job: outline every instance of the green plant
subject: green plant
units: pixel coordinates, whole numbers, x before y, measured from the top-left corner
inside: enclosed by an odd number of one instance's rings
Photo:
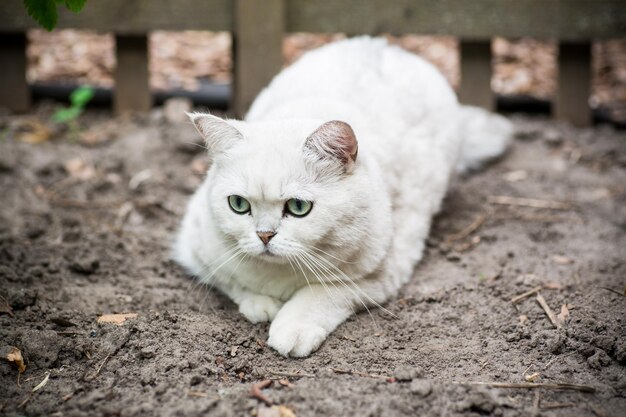
[[[87,103],[93,98],[94,94],[93,88],[85,86],[81,86],[73,91],[70,96],[70,106],[58,110],[52,115],[52,120],[58,123],[69,123],[75,121],[83,111]]]
[[[24,0],[24,4],[27,10],[28,14],[44,28],[50,31],[56,26],[58,18],[57,7],[60,4],[64,4],[66,8],[75,13],[81,12],[87,0]]]

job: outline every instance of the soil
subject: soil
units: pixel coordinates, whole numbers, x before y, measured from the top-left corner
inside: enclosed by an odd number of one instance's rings
[[[38,144],[23,143],[25,119],[47,120],[52,109],[43,105],[31,116],[3,116],[0,120],[0,296],[0,414],[11,416],[167,416],[198,415],[319,416],[484,415],[507,416],[624,416],[626,405],[626,136],[610,128],[577,129],[545,120],[516,117],[517,138],[509,154],[484,170],[455,180],[440,215],[435,220],[427,250],[410,283],[386,306],[397,318],[376,310],[359,314],[339,327],[313,356],[305,359],[284,359],[265,345],[269,326],[247,323],[232,303],[215,292],[198,286],[169,258],[170,244],[191,193],[203,178],[204,152],[191,124],[167,122],[160,108],[142,117],[111,119],[108,114],[85,113],[78,128],[54,130],[51,138]],[[492,383],[556,384],[569,383],[592,387],[594,393],[576,389],[491,387]],[[514,304],[510,299],[536,287],[557,316],[557,329],[532,294]],[[27,370],[19,376],[16,364],[4,359],[12,346],[21,350]],[[99,316],[114,313],[137,313],[119,325],[96,322]],[[272,383],[261,391],[274,408],[249,395],[253,386],[269,379]],[[85,131],[101,135],[100,141],[85,141]],[[534,201],[497,199],[498,196],[538,199]],[[553,207],[532,209],[519,203]]]

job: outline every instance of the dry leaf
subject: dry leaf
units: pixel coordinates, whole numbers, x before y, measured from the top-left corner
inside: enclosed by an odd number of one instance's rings
[[[567,304],[563,304],[565,305],[562,305],[560,313],[557,316],[557,320],[560,324],[564,324],[569,318],[569,309]]]
[[[296,386],[290,382],[287,378],[278,380],[278,383],[282,386],[290,388],[292,388]]]
[[[64,168],[69,175],[74,178],[81,180],[88,180],[94,177],[96,173],[94,167],[88,164],[80,158],[74,158],[65,162]]]
[[[257,417],[296,417],[296,414],[289,408],[280,404],[279,406],[263,407],[259,407],[257,410]]]
[[[553,259],[556,263],[561,265],[565,265],[573,263],[573,261],[571,258],[561,255],[553,255]]]
[[[504,179],[507,181],[511,182],[515,182],[522,181],[528,178],[528,175],[527,171],[523,170],[514,170],[516,171],[511,171],[505,174],[504,175]]]
[[[4,358],[10,362],[14,362],[18,368],[18,371],[21,375],[26,369],[22,355],[20,350],[19,349],[15,347],[11,347],[9,351],[6,354]]]
[[[50,139],[51,135],[51,130],[37,120],[24,120],[18,128],[17,138],[21,141],[27,143],[33,144],[37,144],[42,143]]]
[[[134,318],[139,315],[136,313],[122,313],[120,314],[106,314],[98,317],[97,322],[99,324],[110,324],[121,325],[128,319]]]
[[[536,372],[535,373],[528,375],[524,375],[524,379],[528,382],[534,382],[540,377],[540,373]]]

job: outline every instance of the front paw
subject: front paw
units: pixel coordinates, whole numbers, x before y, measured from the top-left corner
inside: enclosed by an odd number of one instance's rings
[[[325,329],[318,325],[313,323],[295,322],[283,322],[274,322],[270,328],[269,333],[268,345],[273,348],[282,355],[288,357],[305,357],[317,350],[329,334]]]
[[[242,300],[239,305],[239,312],[245,316],[251,323],[259,323],[273,320],[283,303],[274,298],[263,295],[252,295]]]

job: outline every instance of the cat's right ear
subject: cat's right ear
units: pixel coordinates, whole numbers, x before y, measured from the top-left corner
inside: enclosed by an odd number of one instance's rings
[[[239,141],[244,139],[242,133],[237,129],[226,121],[220,118],[207,113],[196,113],[186,113],[202,137],[204,138],[206,147],[210,156],[224,152]]]

